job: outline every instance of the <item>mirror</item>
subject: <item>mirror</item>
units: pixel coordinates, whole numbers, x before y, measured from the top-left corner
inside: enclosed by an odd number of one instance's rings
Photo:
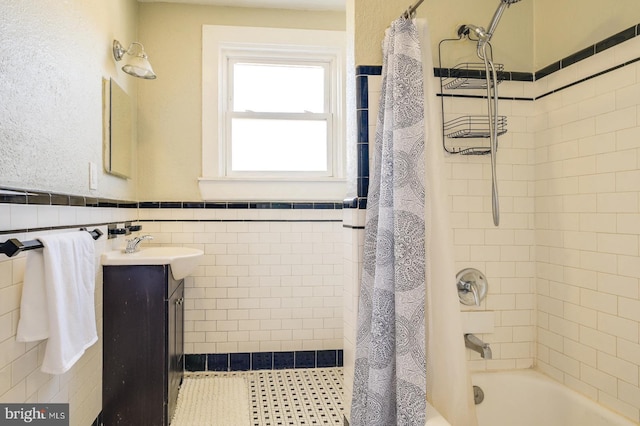
[[[104,141],[104,167],[106,172],[116,176],[127,178],[131,177],[132,151],[133,132],[132,115],[132,103],[131,99],[123,89],[112,79],[103,79],[103,93],[104,107],[103,111]]]

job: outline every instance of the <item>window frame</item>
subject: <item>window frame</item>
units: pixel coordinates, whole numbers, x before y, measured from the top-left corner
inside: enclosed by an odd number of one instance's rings
[[[345,31],[310,30],[203,25],[202,63],[202,176],[198,181],[203,200],[244,200],[331,201],[342,200],[346,194],[345,163],[345,114],[344,110],[345,94]],[[331,83],[327,88],[332,95],[327,106],[329,136],[333,140],[328,146],[328,169],[326,173],[318,174],[303,172],[273,173],[266,172],[228,173],[228,161],[229,147],[227,142],[230,129],[226,109],[232,104],[228,92],[229,60],[239,59],[254,59],[258,62],[282,60],[301,62],[327,63],[330,71],[325,76]]]

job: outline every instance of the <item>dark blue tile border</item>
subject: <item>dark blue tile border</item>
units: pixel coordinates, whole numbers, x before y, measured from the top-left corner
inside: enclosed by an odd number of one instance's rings
[[[361,208],[366,205],[366,198],[368,193],[369,179],[369,146],[371,136],[369,132],[369,117],[368,76],[379,76],[382,72],[382,66],[371,66],[361,65],[356,67],[356,86],[357,98],[356,102],[357,106],[356,116],[357,120],[356,126],[357,136],[357,148],[356,156],[357,168],[356,185],[357,197],[348,201],[346,200],[342,203],[343,208]]]
[[[513,72],[510,72],[511,76],[511,80],[515,81],[532,82],[534,81],[534,75],[533,73],[521,72],[516,72],[512,71]]]
[[[209,371],[229,371],[229,354],[211,354],[207,355],[207,364],[206,369]]]
[[[185,370],[190,372],[207,371],[238,371],[304,368],[316,368],[343,367],[343,350],[321,350],[269,352],[205,354],[185,354]]]
[[[295,351],[295,357],[294,368],[316,368],[316,351]]]
[[[551,64],[546,67],[543,68],[535,73],[535,80],[539,80],[551,74],[560,70],[561,68],[561,61],[558,61],[558,62]]]
[[[273,370],[273,352],[260,352],[258,353],[251,353],[251,370]]]
[[[247,371],[251,370],[251,353],[229,353],[229,367],[230,371]]]
[[[358,75],[356,78],[356,109],[368,108],[368,79],[366,75]]]
[[[230,209],[250,209],[250,205],[247,201],[246,203],[240,202],[229,202],[231,203],[227,203],[227,208]],[[254,208],[265,208],[264,205],[268,205],[270,203],[264,203],[266,204]]]
[[[185,371],[190,371],[194,372],[199,371],[205,371],[206,367],[207,356],[203,354],[186,354],[185,357]]]
[[[368,109],[361,109],[356,111],[357,123],[357,143],[369,143],[369,119],[368,115],[369,113]]]
[[[320,209],[342,209],[342,202],[311,201],[299,202],[280,201],[268,202],[223,202],[187,201],[142,201],[138,202],[123,200],[117,200],[93,197],[88,197],[57,193],[52,193],[4,187],[0,186],[0,204],[50,205],[60,206],[124,208],[167,209],[270,209],[278,210],[305,209],[315,210]]]
[[[358,177],[357,180],[357,193],[359,198],[367,198],[368,194],[369,182],[369,178],[367,177]]]
[[[205,208],[210,209],[226,209],[227,207],[227,203],[221,202],[209,202],[205,203]]]
[[[160,208],[165,209],[165,208],[169,208],[178,209],[183,208],[183,203],[181,202],[160,202]]]
[[[485,71],[479,70],[466,70],[458,68],[442,68],[434,67],[434,77],[451,77],[485,79]],[[523,72],[501,71],[498,73],[501,81],[533,81],[533,73]]]
[[[565,68],[569,66],[587,58],[595,54],[595,46],[592,46],[577,52],[565,58],[561,62],[561,68]]]
[[[566,85],[550,91],[541,95],[537,96],[536,99],[541,99],[552,94],[557,93],[571,87],[592,79],[603,75],[616,70],[634,63],[640,61],[640,57],[635,59],[615,66],[592,75],[579,80],[573,82]]]
[[[275,370],[284,369],[293,369],[295,365],[295,352],[291,351],[289,352],[274,352],[273,361],[273,367]]]
[[[357,177],[363,177],[361,178],[369,177],[369,143],[358,143],[357,146]]]
[[[184,202],[182,206],[182,208],[189,209],[201,209],[205,208],[205,202]]]
[[[359,65],[361,66],[356,66],[356,76],[361,75],[381,75],[382,71],[382,66],[366,65]]]
[[[637,36],[637,26],[634,26],[615,34],[599,42],[594,45],[595,49],[595,53],[599,53],[603,51],[633,38]]]
[[[321,368],[338,366],[338,359],[337,350],[320,350],[322,351],[317,351],[316,356],[316,367]]]
[[[160,208],[160,202],[141,202],[137,204],[139,208],[154,209]]]

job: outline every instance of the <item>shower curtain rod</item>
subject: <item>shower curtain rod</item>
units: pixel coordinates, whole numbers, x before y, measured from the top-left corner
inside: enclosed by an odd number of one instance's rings
[[[416,12],[416,11],[421,4],[422,4],[424,0],[418,0],[415,4],[409,7],[401,16],[407,19],[411,18]]]

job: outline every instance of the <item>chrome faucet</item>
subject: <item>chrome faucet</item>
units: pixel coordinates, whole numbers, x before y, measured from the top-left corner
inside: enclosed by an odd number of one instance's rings
[[[475,351],[479,353],[483,359],[492,359],[492,353],[488,343],[484,342],[474,335],[472,334],[464,334],[464,339],[466,347]]]
[[[150,235],[142,235],[144,236],[139,236],[132,239],[128,239],[127,241],[127,245],[125,249],[125,253],[129,254],[134,253],[138,251],[138,247],[141,242],[145,240],[151,240],[154,238]]]

